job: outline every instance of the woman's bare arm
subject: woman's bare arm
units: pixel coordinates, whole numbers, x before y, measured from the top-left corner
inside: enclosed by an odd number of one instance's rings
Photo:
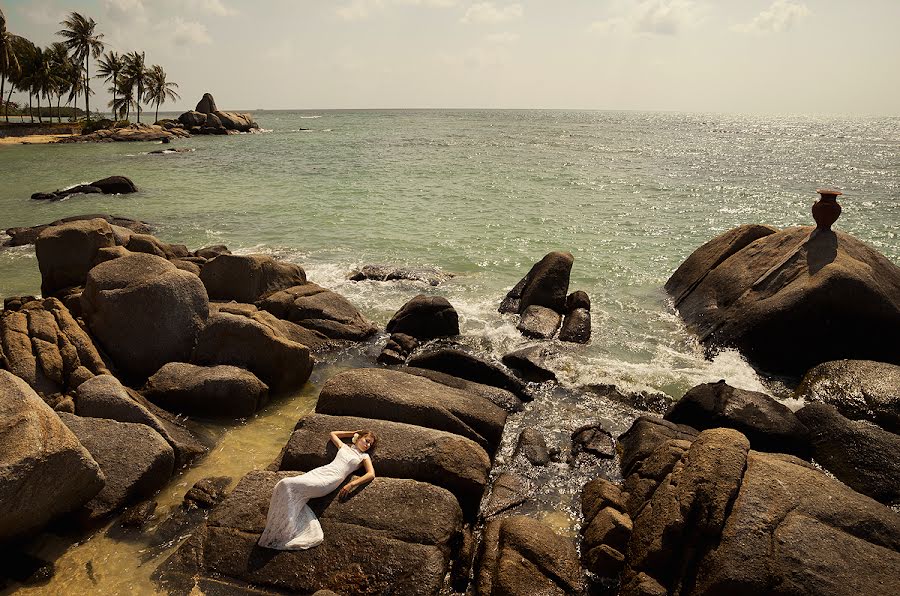
[[[355,488],[372,480],[375,478],[375,474],[373,465],[368,457],[363,459],[363,466],[365,467],[366,473],[362,476],[349,482],[339,491],[338,496],[341,500],[346,499]]]
[[[357,431],[332,431],[330,434],[330,439],[335,446],[339,449],[340,447],[344,445],[342,438],[352,437]]]

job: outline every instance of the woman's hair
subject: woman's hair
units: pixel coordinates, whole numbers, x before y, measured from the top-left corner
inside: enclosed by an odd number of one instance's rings
[[[370,437],[372,441],[368,451],[371,452],[375,447],[377,443],[378,439],[376,434],[374,431],[366,429],[356,431],[353,440],[354,445],[358,439],[365,437]]]

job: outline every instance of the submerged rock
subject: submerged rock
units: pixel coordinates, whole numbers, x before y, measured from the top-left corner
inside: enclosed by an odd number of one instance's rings
[[[875,250],[848,234],[796,226],[779,231],[740,229],[725,233],[698,249],[667,282],[666,289],[673,296],[680,315],[706,345],[738,348],[752,363],[768,372],[798,376],[819,363],[840,359],[867,359],[900,364],[900,344],[893,339],[900,334],[900,268]]]
[[[530,401],[532,397],[525,384],[511,373],[502,367],[457,349],[447,348],[441,348],[418,354],[409,359],[408,366],[434,370],[471,381],[504,389],[511,392],[524,401]]]
[[[458,336],[460,332],[457,312],[446,298],[440,297],[431,297],[420,294],[411,299],[396,312],[384,329],[389,333],[400,333],[408,335],[420,340],[427,340],[442,337]]]
[[[351,272],[347,278],[353,281],[362,281],[366,280],[379,281],[399,281],[403,280],[423,282],[435,287],[455,276],[436,268],[418,267],[400,267],[385,265],[366,265]]]
[[[499,309],[501,313],[523,313],[527,307],[534,305],[546,307],[559,313],[565,312],[567,294],[571,269],[575,259],[569,252],[551,252],[533,266],[529,272],[507,295]]]
[[[557,381],[556,376],[552,369],[546,366],[545,360],[550,354],[549,350],[542,346],[530,346],[505,354],[502,358],[502,362],[507,366],[517,371],[526,381],[534,382]]]
[[[590,313],[587,309],[581,308],[576,308],[568,313],[565,317],[559,335],[559,340],[574,343],[589,343],[591,335],[591,318]]]
[[[523,310],[517,328],[524,335],[528,337],[542,339],[551,339],[559,328],[562,318],[560,314],[549,308],[536,305],[530,305]]]

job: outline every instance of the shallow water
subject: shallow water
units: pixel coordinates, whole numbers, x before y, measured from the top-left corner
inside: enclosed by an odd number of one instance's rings
[[[197,149],[191,153],[148,155],[156,143],[0,147],[0,227],[33,225],[80,213],[103,212],[149,220],[160,238],[192,247],[222,243],[239,252],[263,252],[301,264],[311,280],[342,293],[381,326],[410,297],[422,293],[446,296],[459,312],[464,343],[493,358],[526,344],[511,319],[495,310],[508,289],[548,250],[569,250],[575,257],[571,289],[585,290],[592,299],[593,342],[586,347],[551,342],[558,352],[552,362],[564,390],[549,393],[510,421],[497,467],[524,470],[510,455],[518,428],[531,423],[561,442],[572,428],[600,418],[615,435],[625,429],[629,414],[592,398],[579,388],[589,383],[615,383],[627,389],[653,389],[677,398],[696,383],[726,379],[731,385],[789,396],[786,387],[762,378],[734,351],[723,351],[709,361],[674,313],[661,285],[690,252],[719,232],[747,222],[786,226],[809,223],[817,186],[842,188],[844,213],[835,227],[852,233],[900,263],[900,118],[749,117],[665,112],[467,111],[341,111],[256,113],[265,134],[185,139],[175,145]],[[355,351],[336,356],[315,371],[314,383],[300,395],[283,398],[249,421],[228,427],[206,426],[220,441],[210,457],[163,489],[158,517],[177,505],[194,480],[211,475],[239,476],[274,459],[297,419],[312,409],[319,384],[341,367],[370,363],[386,338],[381,337]],[[107,538],[102,531],[76,549],[63,540],[44,545],[42,552],[65,551],[52,584],[22,593],[153,593],[146,580],[160,557],[139,566],[144,543]],[[573,481],[555,483],[554,469],[527,471],[535,489],[532,512],[570,533],[578,527],[574,501],[581,484],[607,464],[577,463]],[[458,276],[436,288],[419,283],[350,282],[345,278],[354,267],[370,263],[439,267]],[[39,292],[40,280],[32,247],[0,250],[0,296]],[[88,182],[113,174],[128,175],[141,190],[132,196],[77,196],[55,203],[30,201],[29,194]],[[85,568],[92,561],[94,584]]]

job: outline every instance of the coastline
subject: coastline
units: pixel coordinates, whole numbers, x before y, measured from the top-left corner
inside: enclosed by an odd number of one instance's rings
[[[76,135],[70,134],[37,134],[33,135],[27,135],[19,137],[0,137],[0,146],[9,145],[22,145],[45,144],[50,144],[55,143],[62,139],[71,137]]]

